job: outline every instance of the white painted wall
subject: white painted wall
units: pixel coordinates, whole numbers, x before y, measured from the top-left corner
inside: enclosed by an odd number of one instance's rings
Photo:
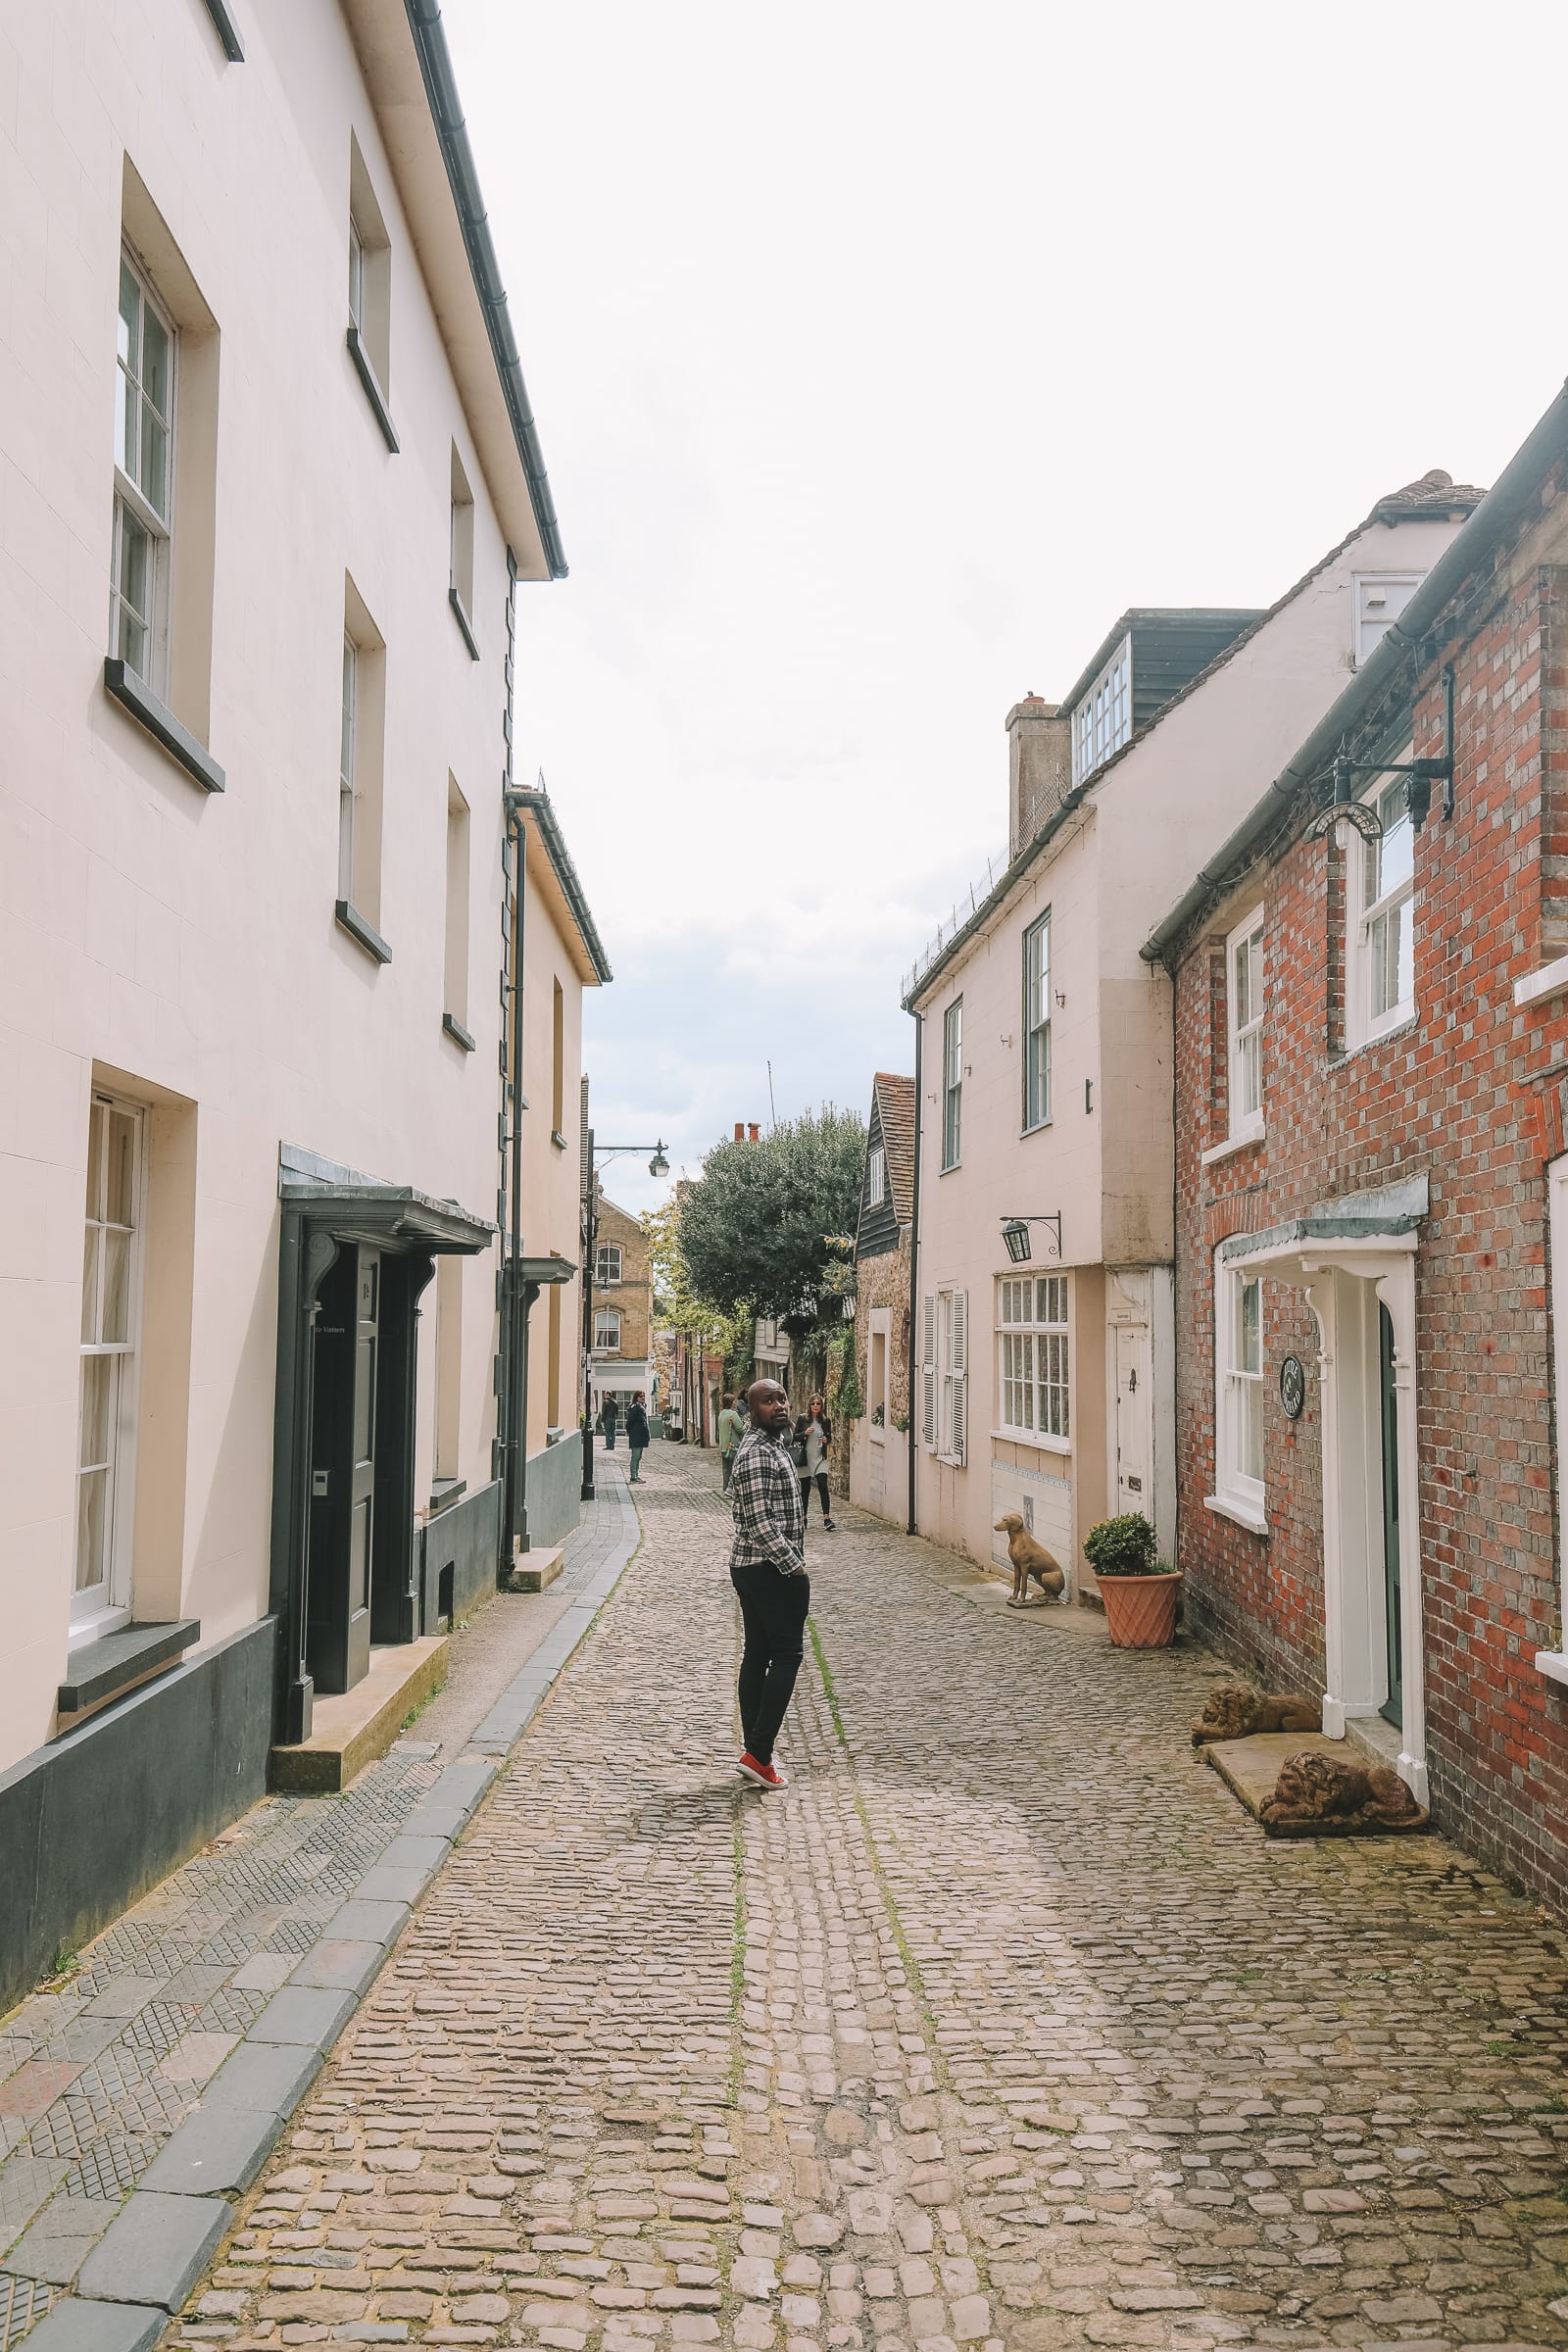
[[[1148,1299],[1152,1368],[1153,1520],[1163,1545],[1174,1544],[1174,1335],[1171,1302],[1173,1130],[1170,986],[1138,953],[1152,928],[1265,790],[1344,685],[1352,667],[1354,577],[1360,572],[1426,572],[1459,526],[1425,520],[1373,525],[1357,535],[1235,655],[1116,760],[982,929],[920,998],[924,1028],[918,1294],[952,1283],[969,1291],[968,1458],[960,1470],[917,1446],[920,1532],[980,1561],[993,1558],[993,1463],[1062,1472],[1074,1487],[1074,1539],[1117,1507],[1113,1422],[1115,1274]],[[1062,1212],[1062,1264],[1072,1271],[1072,1433],[1066,1449],[996,1439],[995,1279],[1009,1270],[999,1228],[1004,1214]],[[1048,906],[1052,922],[1054,1109],[1050,1126],[1022,1135],[1022,935]],[[961,994],[964,1004],[963,1164],[942,1172],[942,1040],[945,1009]],[[1049,1267],[1045,1228],[1034,1227],[1033,1265]]]
[[[124,1090],[174,1104],[189,1158],[188,1427],[153,1457],[163,1466],[133,1597],[200,1616],[205,1646],[267,1607],[280,1141],[496,1214],[506,550],[344,15],[258,0],[245,11],[248,62],[225,67],[204,10],[183,0],[99,0],[92,6],[12,12],[0,33],[0,213],[6,220],[7,303],[0,315],[0,680],[8,746],[0,776],[0,1767],[47,1738],[65,1657],[73,1558],[84,1162],[93,1069],[120,1071]],[[220,345],[209,743],[228,788],[211,799],[105,695],[117,292],[125,159],[139,172],[218,324]],[[335,924],[340,661],[347,572],[386,640],[386,746],[379,925],[394,958],[379,968]],[[345,351],[350,132],[364,153],[392,240],[390,404],[403,448],[390,455]],[[469,1055],[443,1035],[443,902],[448,771],[472,808]],[[476,1486],[491,1472],[494,1254],[466,1264],[460,1473]],[[452,442],[476,492],[475,663],[446,604]],[[549,1162],[544,1239],[575,1255],[576,1155],[530,1143]],[[572,972],[549,906],[529,909],[530,1060],[550,970]],[[419,1465],[434,1447],[430,1349],[420,1364]],[[576,1103],[578,985],[570,978],[568,1102]],[[396,41],[402,0],[355,11]],[[528,1092],[548,1109],[548,1047]]]

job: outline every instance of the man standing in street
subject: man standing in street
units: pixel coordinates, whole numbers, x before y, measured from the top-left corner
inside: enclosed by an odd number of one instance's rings
[[[738,1769],[747,1780],[767,1790],[787,1785],[773,1761],[773,1746],[802,1663],[810,1591],[804,1558],[804,1520],[799,1476],[790,1451],[791,1419],[788,1398],[780,1384],[765,1380],[755,1383],[745,1396],[752,1425],[735,1452],[732,1488],[734,1530],[730,1573],[742,1611],[744,1641],[738,1694],[745,1747]]]
[[[733,1473],[735,1453],[744,1432],[743,1417],[736,1407],[733,1394],[724,1394],[717,1426],[717,1438],[721,1469],[721,1492],[729,1492]]]
[[[627,1441],[631,1455],[629,1484],[645,1483],[640,1479],[640,1464],[650,1439],[650,1430],[643,1392],[637,1392],[627,1411],[626,1420]]]

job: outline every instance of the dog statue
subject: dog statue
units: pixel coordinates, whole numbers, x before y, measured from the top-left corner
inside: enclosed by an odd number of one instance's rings
[[[1274,1794],[1259,1810],[1263,1827],[1273,1835],[1336,1835],[1422,1828],[1428,1819],[1404,1782],[1389,1766],[1367,1766],[1310,1751],[1287,1759],[1281,1766]]]
[[[1302,1698],[1260,1694],[1247,1686],[1227,1684],[1215,1687],[1205,1698],[1201,1717],[1192,1726],[1192,1742],[1196,1746],[1266,1733],[1321,1731],[1321,1713],[1319,1705]]]
[[[1018,1607],[1028,1605],[1028,1588],[1031,1577],[1039,1584],[1043,1599],[1058,1599],[1065,1589],[1066,1573],[1050,1552],[1031,1536],[1020,1514],[1009,1512],[995,1523],[995,1532],[1006,1533],[1008,1552],[1013,1572],[1013,1587],[1007,1605]]]

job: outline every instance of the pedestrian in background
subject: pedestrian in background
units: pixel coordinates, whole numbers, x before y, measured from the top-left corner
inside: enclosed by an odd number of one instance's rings
[[[636,1392],[627,1411],[626,1420],[626,1433],[630,1456],[630,1484],[645,1483],[640,1480],[640,1463],[650,1440],[650,1430],[643,1392]]]
[[[765,1789],[783,1788],[786,1779],[773,1762],[773,1746],[802,1663],[810,1590],[804,1559],[804,1517],[799,1477],[791,1457],[789,1401],[779,1384],[761,1380],[746,1393],[752,1425],[736,1450],[732,1490],[734,1531],[729,1571],[742,1612],[744,1638],[738,1695],[745,1748],[738,1768],[745,1779]]]
[[[619,1417],[617,1400],[608,1394],[603,1400],[601,1418],[607,1451],[614,1449]]]
[[[728,1492],[732,1482],[735,1452],[744,1434],[745,1424],[742,1414],[736,1409],[736,1399],[732,1394],[724,1394],[717,1425],[717,1438],[721,1470],[721,1492]]]
[[[827,1462],[833,1427],[821,1394],[808,1399],[807,1411],[796,1423],[794,1451],[801,1483],[803,1526],[808,1514],[809,1495],[813,1481],[817,1489],[824,1528],[833,1531]]]

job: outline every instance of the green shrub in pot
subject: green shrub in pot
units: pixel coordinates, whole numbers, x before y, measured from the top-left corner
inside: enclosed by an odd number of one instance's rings
[[[1107,1518],[1089,1530],[1084,1540],[1084,1551],[1098,1578],[1142,1576],[1170,1573],[1157,1556],[1155,1531],[1143,1513],[1134,1511]]]

